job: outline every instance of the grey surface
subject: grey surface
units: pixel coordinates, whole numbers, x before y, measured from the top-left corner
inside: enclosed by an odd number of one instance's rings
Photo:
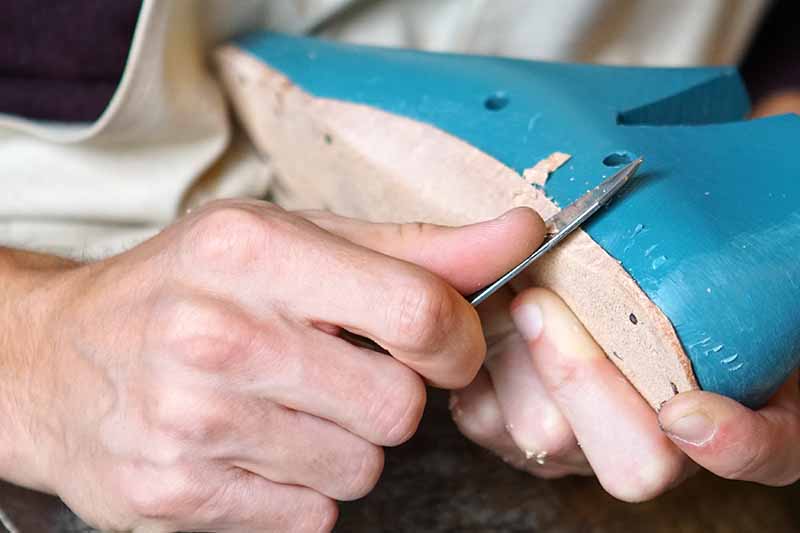
[[[342,504],[337,532],[474,532],[609,533],[626,532],[681,533],[800,533],[800,485],[780,489],[725,481],[707,474],[698,476],[678,488],[652,502],[635,505],[621,503],[606,495],[592,478],[572,478],[556,481],[539,480],[509,468],[493,456],[462,438],[450,421],[445,394],[431,390],[431,401],[419,433],[407,444],[388,452],[385,473],[376,490],[363,500]],[[0,506],[15,520],[20,531],[27,533],[61,532],[70,533],[90,531],[56,499],[0,484]]]

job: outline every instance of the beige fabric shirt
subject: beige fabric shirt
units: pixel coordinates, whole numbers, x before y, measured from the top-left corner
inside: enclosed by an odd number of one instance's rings
[[[216,197],[264,195],[270,182],[269,163],[254,153],[241,133],[233,131],[221,89],[208,66],[208,50],[231,35],[265,27],[290,32],[315,32],[327,37],[361,43],[513,56],[537,59],[648,65],[690,65],[736,63],[741,57],[769,0],[384,0],[362,1],[334,0],[145,0],[122,81],[104,114],[93,124],[77,125],[32,122],[0,114],[0,244],[49,251],[79,257],[97,257],[121,251],[156,233],[191,205]]]

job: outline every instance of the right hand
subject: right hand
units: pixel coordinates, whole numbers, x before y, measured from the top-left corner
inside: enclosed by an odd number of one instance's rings
[[[477,313],[461,296],[500,276],[535,247],[543,235],[542,221],[530,210],[518,209],[497,220],[461,228],[366,223],[317,212],[297,215],[263,202],[219,201],[187,216],[151,240],[117,257],[60,271],[48,286],[47,338],[35,344],[45,363],[25,378],[29,412],[18,412],[19,425],[35,448],[17,454],[22,460],[9,479],[57,494],[86,521],[107,530],[328,531],[338,516],[335,501],[359,498],[372,489],[383,467],[383,446],[399,445],[415,432],[425,404],[424,379],[436,387],[457,388],[469,384],[484,361],[485,345]],[[393,354],[387,357],[352,346],[337,336],[340,326],[372,338]]]

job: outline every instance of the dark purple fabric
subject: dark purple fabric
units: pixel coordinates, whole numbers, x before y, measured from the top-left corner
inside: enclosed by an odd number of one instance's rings
[[[800,89],[800,3],[796,0],[778,0],[773,3],[741,67],[743,77],[754,102],[775,91],[787,89]]]
[[[0,113],[8,113],[35,119],[63,121],[92,121],[101,114],[112,96],[122,74],[141,5],[141,0],[0,0]],[[800,3],[795,0],[778,0],[773,5],[742,66],[742,73],[754,100],[775,90],[785,88],[800,88],[800,32],[797,27],[800,16]]]
[[[0,112],[38,119],[61,121],[91,121],[99,117],[110,100],[122,74],[141,5],[141,0],[0,0]]]

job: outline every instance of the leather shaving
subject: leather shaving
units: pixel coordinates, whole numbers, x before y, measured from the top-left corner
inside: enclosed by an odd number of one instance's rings
[[[571,155],[560,152],[554,152],[544,159],[537,162],[534,166],[527,169],[523,172],[523,177],[528,184],[538,187],[544,187],[551,173],[557,169],[570,159]]]

